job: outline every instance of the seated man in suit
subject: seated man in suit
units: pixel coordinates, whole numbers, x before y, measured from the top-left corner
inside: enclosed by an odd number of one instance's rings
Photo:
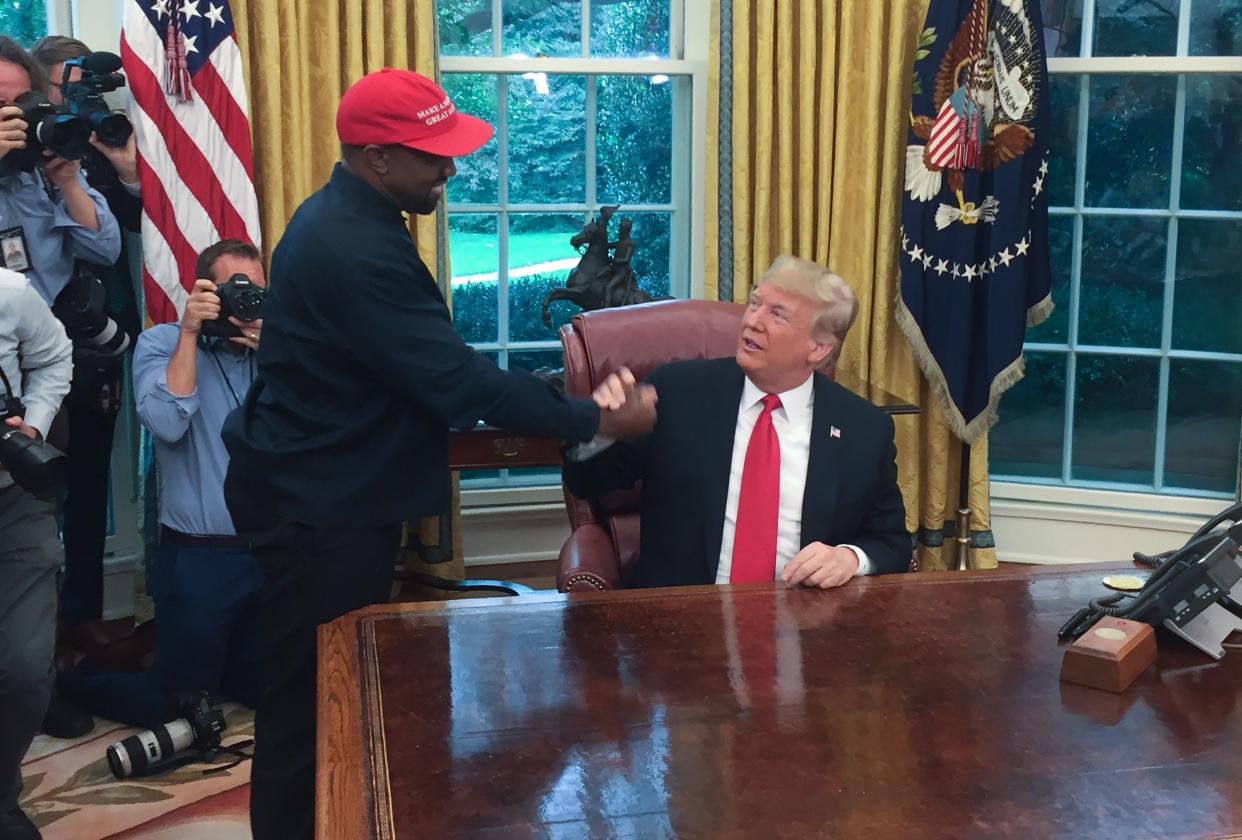
[[[641,387],[627,369],[603,382],[593,396],[602,407],[617,407],[629,399],[653,399],[658,392],[657,422],[649,437],[623,443],[600,438],[566,451],[564,478],[573,494],[592,499],[643,480],[640,553],[625,586],[640,587],[781,580],[821,588],[837,587],[857,575],[906,571],[912,549],[897,481],[893,421],[887,414],[816,371],[834,364],[859,305],[845,280],[812,262],[783,255],[772,264],[750,296],[734,358],[672,362],[655,370]]]

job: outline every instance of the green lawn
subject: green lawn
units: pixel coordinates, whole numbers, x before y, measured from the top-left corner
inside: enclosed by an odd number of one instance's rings
[[[509,267],[515,268],[550,261],[578,257],[577,253],[569,244],[570,233],[525,233],[509,235]],[[452,274],[458,276],[497,271],[498,263],[496,234],[454,232],[451,236],[450,250]]]

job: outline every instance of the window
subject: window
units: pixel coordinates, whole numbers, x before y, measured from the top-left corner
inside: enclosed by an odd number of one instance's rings
[[[13,38],[24,46],[29,47],[49,32],[47,0],[10,0],[0,6],[0,32]]]
[[[1242,1],[1228,0],[1042,0],[1051,87],[1050,239],[1055,312],[1026,336],[1027,376],[1006,395],[990,444],[992,477],[1009,480],[1232,498],[1239,488],[1239,441],[1242,436],[1242,170],[1235,161],[1242,144],[1242,57]]]
[[[462,336],[504,368],[535,370],[561,367],[558,329],[581,309],[569,300],[551,301],[545,316],[544,301],[551,289],[562,287],[582,253],[571,240],[604,205],[620,205],[609,226],[609,240],[616,241],[622,216],[630,218],[637,247],[632,261],[639,288],[654,296],[686,296],[691,292],[692,148],[703,131],[696,131],[695,93],[706,85],[705,64],[688,60],[682,36],[684,11],[680,0],[439,0],[442,83],[460,109],[484,118],[497,127],[497,134],[482,150],[459,160],[447,190],[454,322]],[[465,478],[518,478],[507,474],[470,473]]]

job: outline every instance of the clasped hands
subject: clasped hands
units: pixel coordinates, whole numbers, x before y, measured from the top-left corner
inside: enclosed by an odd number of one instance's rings
[[[599,436],[613,438],[634,438],[649,434],[656,422],[656,407],[658,396],[653,386],[638,383],[630,370],[624,367],[604,380],[593,392],[592,397],[600,410]]]

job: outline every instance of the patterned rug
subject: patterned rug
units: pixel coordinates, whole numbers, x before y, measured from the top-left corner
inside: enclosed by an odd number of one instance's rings
[[[249,760],[229,770],[204,775],[205,764],[192,764],[161,775],[137,779],[116,780],[107,766],[105,747],[138,731],[98,718],[93,732],[73,742],[38,736],[23,762],[24,785],[20,803],[47,840],[249,840]],[[234,704],[223,705],[226,717],[225,746],[253,736],[253,711]],[[216,763],[225,766],[235,759],[223,754]]]

